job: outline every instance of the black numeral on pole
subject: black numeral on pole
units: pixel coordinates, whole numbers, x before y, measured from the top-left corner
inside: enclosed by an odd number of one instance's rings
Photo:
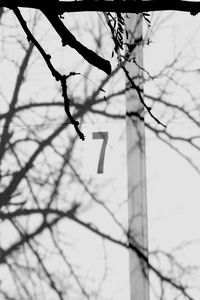
[[[97,173],[102,174],[104,171],[104,166],[105,152],[108,139],[108,132],[106,131],[100,131],[98,132],[93,132],[92,137],[94,139],[102,139],[102,144],[100,152],[98,165],[97,172]]]

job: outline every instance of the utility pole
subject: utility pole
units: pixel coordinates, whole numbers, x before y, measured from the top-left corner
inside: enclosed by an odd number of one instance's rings
[[[138,246],[140,250],[148,257],[148,245],[147,222],[147,210],[146,187],[145,145],[144,114],[144,108],[139,98],[138,93],[135,89],[132,88],[126,92],[126,105],[127,119],[126,123],[127,129],[127,161],[128,183],[128,200],[129,220],[130,240],[133,244]],[[129,75],[137,85],[143,92],[143,54],[142,31],[142,15],[129,14],[126,20],[126,29],[128,32],[128,38],[127,43],[131,46],[129,50],[133,61],[126,64],[125,67]],[[147,267],[134,251],[130,250],[130,286],[131,300],[149,300],[149,292],[148,271]],[[126,87],[130,86],[130,81],[126,78]]]

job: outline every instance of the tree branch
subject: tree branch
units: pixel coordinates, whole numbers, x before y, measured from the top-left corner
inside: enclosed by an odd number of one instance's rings
[[[107,1],[63,1],[61,2],[57,1],[56,6],[58,15],[67,12],[95,11],[109,12],[134,13],[139,14],[137,13],[156,11],[162,11],[169,10],[176,11],[189,12],[193,15],[196,15],[200,10],[200,1],[197,2],[193,1],[158,1],[154,0],[146,1],[128,1],[118,0],[116,6],[116,1],[109,0]],[[39,9],[44,9],[48,6],[46,2],[38,0],[2,0],[0,3],[0,7],[13,8],[17,6],[19,7],[23,7]]]
[[[76,50],[84,59],[92,65],[103,71],[107,74],[111,74],[111,65],[109,61],[104,59],[91,50],[86,47],[78,41],[75,37],[67,28],[63,23],[56,13],[55,11],[55,7],[53,7],[49,9],[45,8],[41,10],[46,17],[59,35],[61,37],[63,46],[68,45],[72,48]]]
[[[74,127],[77,133],[82,140],[84,140],[84,136],[83,134],[78,127],[79,123],[77,120],[75,120],[71,114],[69,107],[69,101],[70,103],[67,93],[67,87],[66,82],[67,78],[71,76],[77,74],[72,72],[67,76],[66,75],[62,75],[56,70],[51,62],[51,56],[45,52],[41,45],[39,43],[32,34],[27,26],[26,22],[22,16],[20,11],[17,7],[12,9],[15,14],[23,29],[27,36],[27,39],[33,43],[36,47],[44,59],[48,67],[56,81],[59,81],[61,85],[64,102],[65,111],[71,123]]]
[[[53,220],[58,220],[58,218],[67,218],[93,233],[112,243],[120,246],[128,250],[130,249],[135,252],[139,259],[143,262],[145,267],[152,271],[161,281],[166,283],[170,285],[175,289],[180,291],[188,300],[195,300],[188,293],[185,286],[169,277],[165,275],[150,262],[147,256],[143,253],[142,248],[138,246],[135,242],[131,240],[127,232],[127,241],[123,241],[111,236],[106,233],[101,231],[96,227],[92,224],[83,221],[79,218],[70,210],[66,211],[62,211],[58,209],[54,209],[48,208],[50,209],[22,209],[12,212],[4,213],[0,212],[0,216],[3,220],[13,218],[13,217],[26,215],[26,216],[35,214],[48,215],[52,214],[58,216]],[[6,253],[6,250],[3,251]]]

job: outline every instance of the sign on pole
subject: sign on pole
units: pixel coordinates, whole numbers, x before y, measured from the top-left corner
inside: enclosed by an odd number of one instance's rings
[[[143,116],[144,118],[144,108],[139,98],[138,92],[134,88],[126,90],[127,138],[127,162],[128,184],[128,198],[129,220],[129,226],[131,241],[134,245],[138,245],[140,250],[146,255],[148,255],[147,217],[146,184],[145,155],[145,138]],[[143,89],[143,67],[142,23],[142,15],[129,14],[126,20],[126,29],[128,32],[128,38],[127,42],[129,46],[129,53],[131,60],[125,66],[128,72],[128,74],[133,80],[135,84],[140,87],[141,93]],[[149,300],[148,270],[135,252],[130,250],[130,284],[131,300]],[[127,87],[130,87],[130,81],[126,78],[126,83]]]

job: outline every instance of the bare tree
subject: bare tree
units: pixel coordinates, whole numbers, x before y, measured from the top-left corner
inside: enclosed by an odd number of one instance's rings
[[[88,121],[95,124],[91,119],[95,117],[95,121],[108,119],[120,121],[125,119],[124,109],[113,111],[113,102],[119,102],[127,89],[136,88],[140,96],[142,91],[134,84],[134,79],[130,78],[125,66],[126,60],[134,59],[134,44],[128,57],[123,54],[124,41],[120,42],[119,25],[123,23],[123,16],[107,13],[105,18],[95,13],[90,15],[89,22],[84,28],[85,18],[81,19],[80,15],[71,19],[69,35],[72,45],[90,64],[77,59],[72,69],[68,69],[69,56],[63,50],[60,55],[57,37],[42,15],[32,10],[24,10],[23,14],[10,4],[21,26],[16,22],[11,11],[4,10],[1,20],[1,64],[7,64],[1,83],[2,112],[1,110],[0,173],[1,237],[0,260],[4,274],[0,287],[0,292],[3,299],[85,299],[106,299],[106,291],[104,285],[109,275],[110,268],[108,257],[109,253],[121,248],[135,252],[144,264],[144,272],[147,267],[159,283],[160,291],[158,297],[164,300],[166,287],[173,291],[174,298],[180,295],[186,299],[194,299],[190,295],[186,280],[179,275],[191,271],[181,266],[174,256],[158,251],[150,254],[150,260],[144,255],[141,247],[130,240],[128,226],[119,212],[126,211],[126,197],[123,193],[120,202],[115,204],[112,195],[108,193],[106,187],[90,179],[86,180],[81,174],[81,163],[77,156],[77,152],[81,148],[78,136],[71,126],[71,122],[82,139],[81,125]],[[179,86],[179,75],[191,71],[183,64],[179,65],[178,60],[183,52],[179,52],[173,62],[154,75],[146,73],[145,82],[158,82],[159,92],[157,96],[147,91],[141,99],[151,117],[146,123],[147,128],[154,134],[181,154],[199,171],[199,166],[173,141],[184,142],[198,151],[197,135],[185,137],[181,134],[174,136],[172,131],[163,125],[172,122],[178,112],[195,127],[199,128],[198,116],[193,107],[174,103],[167,98],[172,83]],[[90,272],[77,239],[83,235],[85,243],[89,243],[90,255],[95,249],[94,244],[98,242],[99,260],[102,266],[98,275]],[[81,39],[83,32],[90,37],[93,50],[93,55],[70,35],[73,29]],[[175,269],[173,274],[155,262],[162,255]],[[97,63],[110,75],[96,74],[91,66],[98,56]],[[53,6],[50,12],[42,7],[42,11],[55,26],[61,26],[58,18],[52,20]],[[93,211],[98,210],[99,214],[109,219],[109,229],[97,220]],[[128,78],[131,85],[125,86],[121,79],[124,72]],[[31,43],[25,41],[21,25],[28,37]],[[140,43],[149,44],[148,36],[142,41],[134,41]],[[101,57],[110,57],[112,71],[108,65],[108,60]],[[191,94],[192,104],[197,105],[195,96]],[[37,54],[36,46],[42,55],[43,59]],[[51,73],[59,83],[54,83]],[[63,98],[65,108],[68,118],[63,110]],[[113,47],[116,52],[112,60]],[[58,32],[67,30],[59,27]],[[157,21],[152,21],[152,29]],[[131,111],[127,117],[133,118]],[[146,20],[150,20],[149,16],[145,15]],[[137,116],[142,120],[142,115]]]

